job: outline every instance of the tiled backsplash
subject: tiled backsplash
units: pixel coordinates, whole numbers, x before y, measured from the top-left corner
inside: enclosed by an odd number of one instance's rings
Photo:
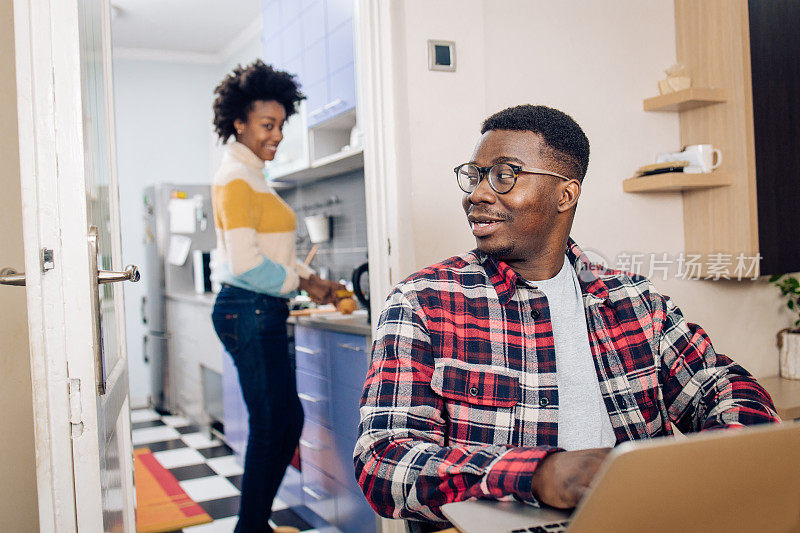
[[[350,280],[354,268],[367,261],[367,231],[364,182],[364,175],[362,169],[353,172],[276,191],[290,205],[297,215],[298,220],[297,237],[297,256],[302,261],[312,246],[303,217],[318,214],[331,216],[331,240],[319,244],[318,251],[310,266],[320,273],[325,268],[329,269],[329,278]]]

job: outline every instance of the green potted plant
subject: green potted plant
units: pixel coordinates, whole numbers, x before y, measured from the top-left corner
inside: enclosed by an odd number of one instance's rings
[[[789,379],[800,379],[800,282],[797,278],[784,274],[770,276],[769,281],[780,289],[782,295],[786,300],[786,305],[793,313],[795,320],[793,326],[780,330],[777,335],[777,342],[780,352],[780,376]]]

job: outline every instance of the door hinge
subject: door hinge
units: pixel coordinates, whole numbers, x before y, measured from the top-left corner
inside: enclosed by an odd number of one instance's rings
[[[80,379],[75,379],[71,378],[68,380],[69,396],[69,417],[71,428],[71,435],[73,439],[81,436],[83,432],[82,411],[82,407],[80,393]]]
[[[387,255],[391,255],[391,240],[387,238]]]
[[[53,249],[43,248],[41,251],[41,255],[40,259],[41,263],[41,269],[43,273],[53,269],[54,267],[54,258]]]

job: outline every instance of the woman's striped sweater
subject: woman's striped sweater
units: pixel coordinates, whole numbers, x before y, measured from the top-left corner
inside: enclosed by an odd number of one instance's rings
[[[215,281],[232,285],[256,292],[281,297],[289,297],[297,290],[300,277],[307,278],[314,272],[295,258],[295,237],[297,222],[296,215],[268,184],[264,175],[264,162],[244,145],[237,141],[230,144],[214,177],[212,196],[217,237],[217,253],[212,276]]]

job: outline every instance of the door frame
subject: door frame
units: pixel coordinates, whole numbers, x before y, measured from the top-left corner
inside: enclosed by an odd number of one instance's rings
[[[368,244],[371,314],[373,333],[384,301],[401,274],[399,252],[403,247],[398,210],[400,164],[397,151],[397,101],[395,90],[397,46],[392,37],[397,10],[402,8],[401,3],[378,0],[356,0],[355,19],[355,45],[359,122],[364,132],[364,165]]]
[[[83,125],[81,86],[81,52],[79,44],[79,13],[76,0],[14,0],[14,10],[21,187],[34,419],[40,528],[44,531],[101,531],[103,522],[98,430],[98,407],[93,356],[93,328],[89,262],[83,129],[76,133],[76,125]],[[124,490],[119,497],[127,510],[123,519],[127,530],[135,530],[132,490]],[[123,487],[133,489],[132,470],[121,456]],[[109,370],[109,382],[128,378],[125,364]],[[53,269],[42,271],[41,250],[53,250]],[[124,350],[124,321],[119,319],[117,340]],[[118,210],[118,201],[112,194],[111,207]],[[130,421],[126,420],[123,429],[130,432]],[[109,10],[107,2],[101,0],[102,9]],[[120,260],[117,246],[114,260]],[[111,66],[109,53],[105,65]]]
[[[394,37],[398,10],[402,8],[402,2],[386,2],[382,0],[355,0],[355,44],[357,92],[360,125],[364,132],[364,165],[368,244],[372,335],[373,339],[384,300],[401,274],[400,253],[412,253],[401,237],[399,210],[401,164],[398,160],[397,145],[397,98],[395,94],[396,66],[402,53]],[[380,518],[381,533],[406,533],[407,528],[404,520]],[[401,229],[407,233],[411,228]]]

